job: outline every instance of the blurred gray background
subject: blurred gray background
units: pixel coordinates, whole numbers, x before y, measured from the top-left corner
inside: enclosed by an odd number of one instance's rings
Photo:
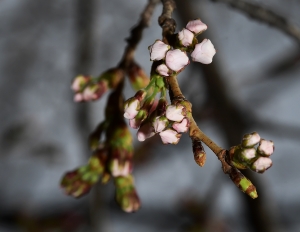
[[[273,167],[263,174],[246,173],[258,189],[259,199],[252,200],[237,189],[227,176],[222,173],[220,162],[208,148],[206,165],[201,169],[194,163],[190,139],[185,134],[177,146],[164,146],[157,137],[143,143],[135,141],[136,157],[134,173],[137,189],[142,202],[141,210],[133,214],[122,213],[114,201],[114,188],[111,183],[97,186],[89,195],[78,200],[65,196],[58,184],[63,173],[87,162],[89,155],[86,139],[97,123],[103,120],[107,94],[95,103],[74,104],[70,85],[73,78],[80,73],[96,75],[118,64],[126,45],[125,38],[129,36],[129,30],[136,24],[147,0],[101,0],[43,0],[0,0],[0,204],[0,232],[25,231],[102,231],[106,232],[149,231],[228,231],[232,232],[269,231],[300,231],[300,167],[299,143],[300,135],[300,64],[299,41],[275,27],[255,20],[223,3],[192,0],[178,1],[178,8],[174,14],[180,31],[190,19],[200,17],[209,27],[200,37],[210,39],[218,50],[212,65],[191,64],[178,78],[184,94],[193,104],[194,115],[201,129],[221,146],[227,148],[239,143],[244,133],[256,131],[264,138],[274,140],[276,149],[273,158]],[[156,21],[163,8],[158,4],[149,28],[144,31],[143,38],[136,53],[136,61],[149,73],[151,64],[147,47],[161,37],[161,30]],[[300,2],[296,0],[247,0],[250,2],[271,10],[284,17],[293,24],[300,27]],[[126,97],[132,96],[134,92],[127,82]]]

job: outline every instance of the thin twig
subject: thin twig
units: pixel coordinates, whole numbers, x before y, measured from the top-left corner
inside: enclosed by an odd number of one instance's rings
[[[210,1],[217,2],[221,2],[225,3],[238,10],[246,14],[250,17],[263,23],[266,23],[276,28],[280,29],[280,30],[293,38],[300,44],[300,28],[298,27],[294,24],[290,22],[284,17],[276,13],[271,10],[265,8],[260,5],[258,5],[241,0],[212,0]]]
[[[126,39],[127,43],[128,43],[126,47],[122,58],[119,64],[119,67],[126,71],[133,60],[135,50],[142,37],[142,33],[145,28],[149,26],[152,15],[156,5],[159,1],[160,0],[149,0],[149,1],[145,8],[141,14],[140,20],[138,23],[131,31],[130,37]]]

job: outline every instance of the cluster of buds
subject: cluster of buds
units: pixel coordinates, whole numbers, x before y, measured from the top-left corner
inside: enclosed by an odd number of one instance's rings
[[[269,140],[262,139],[257,132],[253,132],[244,136],[241,144],[237,146],[231,147],[229,153],[229,157],[232,165],[239,169],[246,169],[248,168],[255,172],[262,173],[272,166],[272,161],[270,158],[274,151],[274,143]]]
[[[160,75],[164,76],[168,76],[175,72],[176,73],[182,71],[189,63],[189,59],[186,52],[191,52],[192,61],[199,62],[204,64],[208,64],[212,62],[212,59],[216,52],[215,48],[209,39],[205,39],[199,44],[196,36],[200,34],[207,29],[207,25],[203,23],[200,19],[198,19],[189,22],[183,30],[178,33],[176,38],[176,42],[173,47],[164,43],[164,42],[160,40],[156,40],[154,44],[149,47],[150,53],[150,61],[164,61],[159,65],[158,65],[156,70]]]
[[[113,68],[108,70],[102,74],[98,77],[95,77],[80,75],[76,77],[75,78],[72,83],[71,88],[74,92],[75,93],[74,98],[74,102],[93,101],[98,99],[110,88],[115,88],[122,79],[124,75],[122,70],[117,68]]]
[[[125,110],[124,117],[129,119],[129,125],[133,128],[138,129],[137,136],[139,141],[143,141],[155,135],[155,134],[159,134],[164,144],[176,144],[180,141],[181,133],[187,132],[189,125],[189,118],[188,120],[186,109],[184,105],[184,101],[174,101],[173,104],[168,105],[168,104],[165,98],[161,97],[157,103],[153,98],[147,99],[146,97],[148,93],[144,90],[139,90],[135,95],[135,96],[127,100],[125,104]]]

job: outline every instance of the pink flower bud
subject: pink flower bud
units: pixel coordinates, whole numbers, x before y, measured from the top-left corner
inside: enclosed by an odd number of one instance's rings
[[[143,124],[139,129],[137,133],[137,136],[138,140],[142,142],[151,137],[155,135],[154,129],[150,122]]]
[[[158,66],[156,70],[160,75],[165,76],[169,76],[168,71],[169,73],[169,71],[168,67],[164,64],[162,64]]]
[[[141,125],[141,121],[136,119],[137,118],[132,118],[134,119],[130,119],[129,122],[130,127],[134,129],[138,129],[140,126]]]
[[[184,118],[181,122],[177,122],[173,123],[172,127],[179,133],[182,133],[187,132],[187,131],[189,127],[189,122],[187,118]]]
[[[181,136],[182,135],[178,133],[174,130],[172,129],[168,129],[166,130],[159,133],[161,134],[159,134],[161,138],[163,143],[166,144],[177,144],[179,141]]]
[[[152,61],[164,59],[167,51],[170,49],[170,46],[159,40],[156,40],[154,44],[149,47],[150,53],[150,60]]]
[[[268,156],[272,155],[274,151],[274,143],[271,141],[266,140],[262,139],[261,140],[257,149],[257,150],[261,155]]]
[[[184,107],[181,105],[177,106],[173,105],[168,105],[166,111],[166,117],[170,120],[178,122],[181,122],[185,116]]]
[[[98,98],[99,87],[98,85],[90,85],[88,86],[84,89],[82,94],[83,96],[84,101],[88,101],[95,100]]]
[[[198,34],[206,30],[207,29],[207,25],[203,23],[200,19],[196,19],[196,20],[191,21],[190,20],[186,26],[187,29],[195,33],[196,34]]]
[[[194,35],[190,30],[185,29],[181,30],[178,34],[178,38],[183,46],[187,47],[187,46],[191,45],[193,41]]]
[[[166,64],[170,69],[175,71],[177,72],[184,68],[189,63],[189,59],[185,52],[184,52],[179,49],[174,49],[176,50],[171,50],[167,52],[166,57]]]
[[[259,173],[263,173],[266,170],[272,166],[272,160],[269,158],[265,157],[261,157],[257,159],[253,164],[251,168],[254,172],[255,171]]]
[[[128,119],[132,119],[137,115],[140,108],[140,101],[135,98],[131,98],[129,99],[125,102],[124,111],[124,117]]]
[[[242,146],[245,147],[252,147],[259,143],[260,139],[260,137],[258,133],[256,132],[252,132],[254,133],[244,135],[242,142]]]
[[[169,123],[168,119],[164,116],[160,116],[162,117],[156,117],[153,123],[154,131],[157,133],[161,132],[167,127]]]
[[[199,62],[205,64],[210,64],[212,61],[213,56],[215,55],[216,51],[213,45],[209,39],[204,39],[202,42],[196,45],[194,50],[191,54],[192,60],[196,62]]]
[[[74,92],[78,92],[81,91],[81,90],[86,83],[90,80],[90,77],[88,76],[78,75],[80,76],[75,77],[71,86],[71,88]]]
[[[255,158],[256,154],[256,149],[252,148],[247,148],[249,149],[242,149],[241,153],[242,157],[241,156],[242,160],[248,161],[246,160],[250,160],[254,158]]]
[[[131,172],[131,165],[129,161],[125,161],[123,165],[120,164],[118,159],[113,159],[111,162],[111,167],[110,169],[112,176],[116,177],[119,176],[126,176],[130,174]]]

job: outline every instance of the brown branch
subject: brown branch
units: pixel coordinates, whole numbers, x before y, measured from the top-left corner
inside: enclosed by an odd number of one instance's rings
[[[163,42],[166,42],[164,43],[169,44],[169,37],[173,35],[175,31],[176,27],[176,23],[174,19],[172,17],[172,13],[176,7],[174,0],[161,0],[161,1],[163,5],[163,10],[161,15],[158,19],[158,22],[159,24],[162,28]]]
[[[212,0],[210,1],[217,2],[221,2],[225,3],[229,5],[233,8],[239,10],[243,13],[246,14],[253,19],[260,21],[260,22],[268,24],[280,30],[290,36],[296,40],[299,45],[300,43],[300,28],[298,27],[294,24],[290,22],[284,17],[262,6],[251,3],[241,0]]]

